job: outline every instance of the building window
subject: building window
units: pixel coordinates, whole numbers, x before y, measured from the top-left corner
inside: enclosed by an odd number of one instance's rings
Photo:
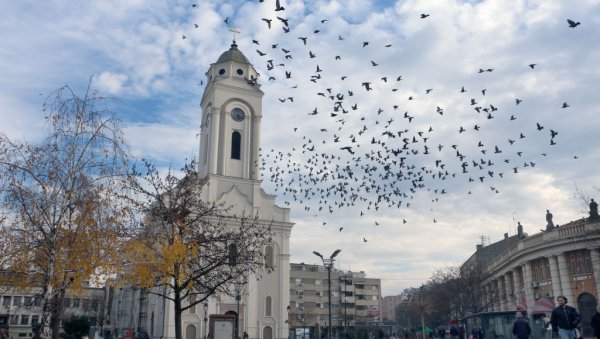
[[[32,325],[38,324],[39,322],[39,315],[32,315],[31,321]]]
[[[3,306],[10,306],[11,300],[11,296],[3,296],[2,305]]]
[[[241,160],[241,133],[238,131],[234,131],[232,132],[231,141],[231,159]]]
[[[274,251],[272,246],[266,246],[265,249],[265,266],[268,268],[273,268],[274,266]]]
[[[195,314],[196,312],[196,305],[193,305],[196,302],[196,295],[192,295],[189,297],[189,301],[190,305],[192,305],[189,309],[189,313],[191,314]]]
[[[21,320],[20,324],[23,325],[28,325],[29,323],[29,316],[27,315],[23,315],[21,316]]]
[[[19,316],[17,315],[11,315],[10,318],[10,324],[13,325],[17,325],[18,323]]]
[[[71,307],[76,308],[80,307],[79,306],[79,301],[80,303],[79,299],[72,299]]]
[[[316,303],[316,308],[323,308],[323,303]]]
[[[299,296],[304,295],[304,291],[302,290],[296,290],[295,292],[297,293],[295,294]]]
[[[15,296],[13,300],[13,305],[16,306],[21,306],[22,304],[22,297],[20,296]]]
[[[301,284],[302,283],[302,279],[300,278],[295,278],[295,283],[297,284]]]
[[[25,296],[24,299],[24,306],[29,307],[33,306],[32,305],[32,297],[30,296]]]
[[[570,252],[566,255],[570,265],[570,274],[582,274],[591,273],[593,270],[591,264],[590,254],[588,250],[580,250],[576,251]]]
[[[271,312],[272,305],[271,307],[272,301],[272,300],[270,296],[267,296],[265,302],[265,316],[272,316],[272,310]]]
[[[550,279],[550,273],[549,262],[548,258],[542,258],[532,261],[532,266],[533,280],[536,281],[541,281]]]

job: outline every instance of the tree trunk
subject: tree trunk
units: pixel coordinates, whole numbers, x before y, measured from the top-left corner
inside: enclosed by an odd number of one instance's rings
[[[180,291],[175,289],[174,294],[174,307],[175,329],[175,339],[182,339],[182,329],[181,316],[182,318]]]
[[[54,266],[55,264],[55,252],[56,251],[52,250],[49,255],[49,265],[48,274],[43,301],[43,309],[41,322],[43,330],[42,335],[45,338],[54,338],[53,331],[51,324],[52,316],[54,310],[55,304],[55,295],[54,286],[52,285],[51,278],[53,277],[55,270]]]

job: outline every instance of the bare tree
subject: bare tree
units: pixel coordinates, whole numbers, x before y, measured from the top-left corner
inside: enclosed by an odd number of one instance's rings
[[[187,163],[178,177],[169,171],[164,178],[151,163],[145,161],[139,170],[135,167],[127,186],[130,190],[131,202],[140,216],[144,216],[143,222],[124,250],[128,258],[127,268],[123,277],[125,281],[173,302],[176,339],[182,339],[181,316],[184,311],[207,300],[211,296],[218,294],[233,294],[232,284],[246,280],[250,274],[269,268],[264,266],[263,247],[272,241],[270,224],[259,223],[257,215],[233,216],[229,207],[202,200],[202,193],[205,181],[198,177],[194,161]]]
[[[431,290],[434,295],[430,300],[441,301],[436,307],[446,309],[448,313],[453,315],[457,318],[463,317],[470,314],[474,314],[487,310],[497,299],[497,295],[486,295],[483,286],[485,279],[485,272],[480,268],[475,265],[463,265],[463,267],[459,266],[452,266],[436,271],[430,280]]]
[[[83,97],[78,96],[69,86],[64,86],[51,94],[44,105],[45,118],[48,134],[39,144],[34,144],[12,140],[4,134],[0,134],[0,197],[2,226],[0,230],[0,246],[2,250],[0,284],[20,289],[41,288],[41,292],[35,297],[43,299],[43,315],[41,320],[45,337],[57,338],[65,289],[77,289],[83,287],[83,281],[111,267],[111,263],[127,211],[115,199],[116,183],[126,168],[127,159],[119,121],[108,108],[106,100],[88,87]]]

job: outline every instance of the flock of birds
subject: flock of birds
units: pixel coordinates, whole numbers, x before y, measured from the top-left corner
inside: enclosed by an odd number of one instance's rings
[[[267,83],[283,80],[291,84],[287,96],[278,100],[287,109],[295,103],[294,90],[302,87],[301,95],[306,95],[308,87],[316,89],[314,102],[318,103],[316,107],[303,111],[309,123],[297,125],[289,134],[298,141],[292,149],[262,149],[260,166],[263,179],[270,181],[286,205],[301,205],[306,212],[320,216],[334,213],[340,209],[351,208],[359,216],[385,208],[410,208],[416,195],[427,191],[433,204],[459,185],[452,184],[458,181],[488,186],[492,194],[498,194],[502,178],[536,166],[537,158],[549,154],[539,145],[528,145],[534,149],[540,149],[539,153],[526,152],[524,145],[536,133],[545,139],[544,147],[556,146],[559,132],[542,121],[527,127],[521,121],[520,105],[526,98],[514,97],[510,106],[502,99],[498,104],[487,88],[468,88],[458,84],[454,90],[460,106],[473,112],[471,116],[458,126],[452,126],[455,122],[446,118],[457,114],[455,106],[448,108],[433,103],[436,88],[424,88],[412,93],[402,88],[403,75],[391,74],[352,84],[348,75],[339,74],[333,82],[323,75],[326,71],[319,65],[320,51],[315,49],[319,33],[327,27],[327,18],[320,21],[321,27],[314,28],[311,35],[295,35],[292,21],[284,17],[285,8],[276,0],[274,8],[276,19],[260,18],[269,29],[282,29],[287,39],[278,43],[263,44],[257,39],[252,40],[258,56],[267,71]],[[315,71],[308,79],[297,79],[295,74],[300,72],[289,65],[294,61],[305,69],[313,62]],[[376,110],[369,110],[360,100],[369,95],[378,95],[385,100]],[[340,44],[353,43],[360,49],[371,48],[370,41],[351,41],[340,34],[337,38]],[[431,111],[411,111],[409,102],[423,102],[432,107]],[[476,67],[473,77],[485,77],[494,72],[494,68]],[[538,64],[523,65],[524,71],[536,72]],[[376,68],[381,65],[374,60],[367,60],[366,64]],[[581,23],[568,19],[568,27],[575,28]],[[303,56],[291,52],[299,48],[305,49]],[[336,55],[334,62],[342,62],[344,55]],[[556,108],[569,109],[569,104],[564,102]],[[448,132],[453,130],[456,138],[447,138]],[[427,21],[430,15],[424,13],[419,18]],[[503,141],[499,142],[498,133],[502,130]],[[444,132],[444,136],[436,135],[437,130]],[[472,194],[469,185],[465,193]],[[405,219],[401,219],[402,225],[409,222]],[[389,42],[384,48],[394,47]],[[229,26],[229,17],[223,21]]]

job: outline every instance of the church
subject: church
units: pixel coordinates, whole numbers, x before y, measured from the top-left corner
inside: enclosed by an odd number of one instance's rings
[[[211,326],[212,320],[222,315],[237,318],[239,338],[247,333],[249,339],[258,338],[264,339],[285,338],[289,337],[288,312],[290,293],[290,265],[289,240],[293,224],[289,220],[290,209],[276,206],[274,195],[267,194],[261,187],[259,167],[260,131],[262,115],[262,93],[258,79],[259,75],[250,62],[238,48],[235,39],[229,50],[222,53],[216,62],[212,64],[206,74],[206,85],[200,104],[202,111],[200,126],[200,137],[198,171],[200,178],[207,178],[207,184],[202,193],[203,200],[225,204],[232,207],[230,212],[236,215],[248,214],[257,215],[259,224],[272,229],[272,242],[264,248],[265,266],[271,272],[250,277],[237,287],[237,299],[224,295],[212,297],[208,303],[196,305],[182,314],[183,339],[204,339],[216,331]],[[164,339],[175,337],[175,326],[173,322],[173,306],[171,302],[131,287],[113,291],[111,306],[111,325],[118,333],[141,331],[150,338]]]

